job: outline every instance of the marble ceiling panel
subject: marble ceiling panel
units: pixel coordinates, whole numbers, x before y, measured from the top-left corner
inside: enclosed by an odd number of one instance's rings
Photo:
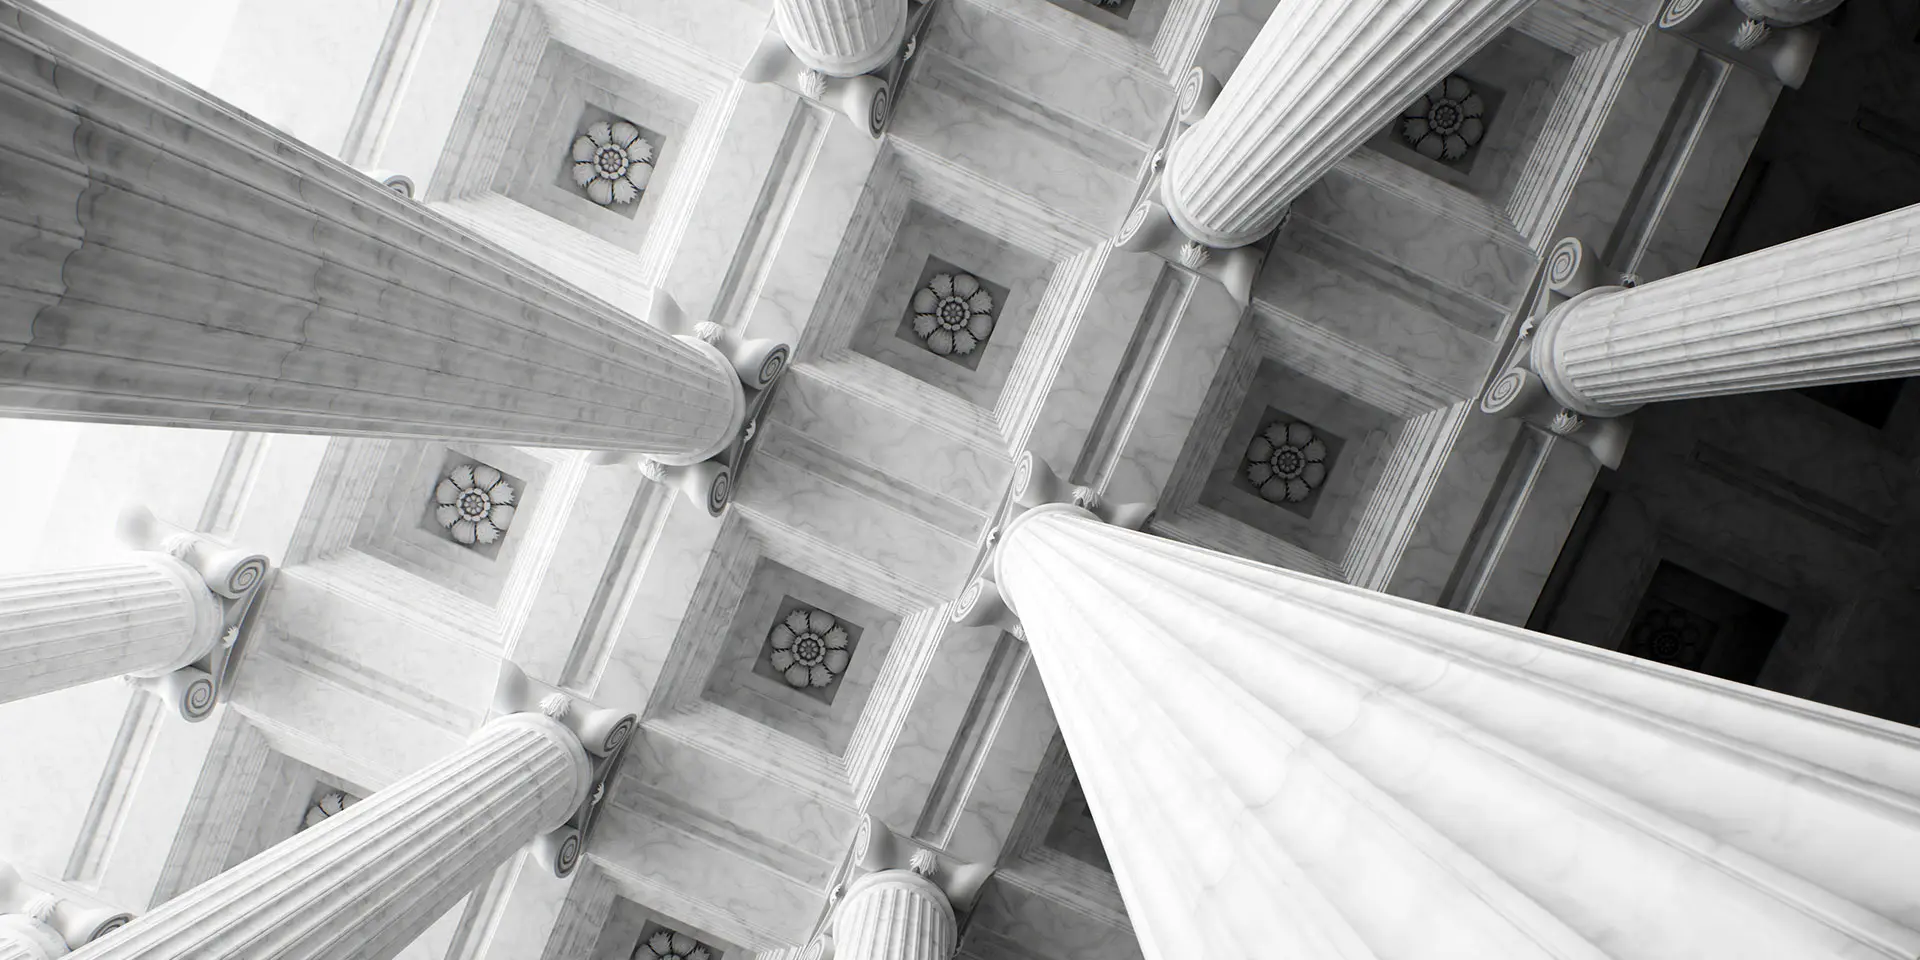
[[[950,3],[937,15],[928,37],[929,48],[977,77],[999,98],[1024,107],[1023,112],[1087,148],[1108,154],[1095,162],[1133,164],[1156,141],[1173,100],[1173,89],[1141,40],[1152,42],[1171,0],[1061,0],[1053,7],[991,1]],[[1081,16],[1059,15],[1068,10]]]
[[[610,880],[615,894],[702,931],[719,941],[737,945],[742,950],[763,951],[806,941],[826,900],[827,891],[776,872],[746,853],[719,847],[660,818],[615,805],[609,806],[595,832],[594,849],[589,861]]]
[[[1261,304],[1244,319],[1214,379],[1161,498],[1151,528],[1183,540],[1338,579],[1367,582],[1388,576],[1431,490],[1429,466],[1442,458],[1459,429],[1464,404],[1416,378],[1397,379],[1391,358],[1355,349],[1328,350],[1314,325]]]

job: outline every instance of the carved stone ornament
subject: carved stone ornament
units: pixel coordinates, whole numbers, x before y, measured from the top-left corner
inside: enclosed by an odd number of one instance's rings
[[[313,799],[302,818],[300,830],[313,827],[342,812],[354,802],[341,790],[329,790]]]
[[[625,120],[603,121],[592,123],[574,139],[571,149],[573,181],[585,190],[587,197],[602,206],[635,202],[649,183],[653,172],[653,145],[641,136],[641,128]]]
[[[1468,80],[1456,74],[1449,76],[1425,94],[1402,114],[1398,125],[1401,138],[1417,152],[1431,159],[1456,163],[1484,138],[1486,130],[1484,119],[1485,103]]]
[[[912,328],[915,334],[924,340],[927,349],[942,356],[970,354],[990,337],[995,327],[994,299],[975,276],[962,272],[936,274],[914,295]]]
[[[467,546],[495,543],[507,531],[514,517],[518,493],[497,469],[480,463],[467,463],[453,469],[436,485],[434,517],[455,541]]]
[[[801,608],[794,610],[770,630],[768,637],[769,657],[772,665],[788,685],[799,688],[828,686],[847,669],[850,658],[849,633],[832,615],[817,609]]]
[[[1325,442],[1317,438],[1312,427],[1304,422],[1276,420],[1265,425],[1249,444],[1245,455],[1247,480],[1255,486],[1262,498],[1275,503],[1304,501],[1324,482],[1327,475],[1326,459],[1328,452]]]
[[[710,960],[712,953],[711,949],[693,937],[661,926],[641,942],[632,955],[632,960]]]

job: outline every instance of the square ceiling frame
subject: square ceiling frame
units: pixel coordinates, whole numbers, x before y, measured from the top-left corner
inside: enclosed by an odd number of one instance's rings
[[[899,412],[937,433],[1011,458],[1023,449],[1049,385],[1091,295],[1102,258],[1094,255],[1107,238],[1063,223],[1034,202],[906,142],[888,138],[881,149],[794,355],[808,375],[827,380],[837,389]],[[984,396],[970,399],[861,352],[863,329],[870,327],[869,305],[877,303],[897,320],[901,304],[875,296],[882,272],[911,207],[917,204],[1049,264],[1050,271],[1011,365],[989,404]]]
[[[1258,300],[1237,329],[1163,491],[1150,529],[1174,538],[1320,576],[1368,586],[1383,585],[1408,538],[1471,403],[1441,391],[1384,355],[1336,338],[1320,328]],[[1289,537],[1260,529],[1209,504],[1209,486],[1225,447],[1245,439],[1233,436],[1256,373],[1265,362],[1361,406],[1382,412],[1392,428],[1348,516],[1337,518],[1341,529],[1329,533],[1328,519],[1317,516]],[[1349,455],[1357,438],[1348,437]]]

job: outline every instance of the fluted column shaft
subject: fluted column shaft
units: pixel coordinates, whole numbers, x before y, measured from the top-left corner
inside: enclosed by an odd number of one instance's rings
[[[907,0],[775,0],[775,21],[787,45],[804,64],[831,76],[852,77],[875,69],[891,60],[903,42],[907,19]]]
[[[1559,307],[1542,323],[1531,349],[1531,364],[1555,399],[1575,412],[1596,416],[1618,416],[1646,402],[1920,375],[1920,204],[1629,289],[1611,288],[1590,292]]]
[[[0,960],[55,960],[69,954],[66,943],[50,927],[23,914],[0,915]]]
[[[835,910],[832,926],[835,960],[950,960],[958,944],[955,912],[945,893],[932,881],[909,870],[891,869],[868,874],[853,882]]]
[[[738,378],[718,352],[676,339],[553,278],[315,150],[119,53],[96,38],[22,0],[0,0],[0,179],[0,331],[0,415],[350,435],[461,437],[534,445],[626,450],[696,460],[724,447],[738,426],[744,403]]]
[[[1016,609],[1148,956],[1434,958],[1894,958],[1920,953],[1920,732],[1855,714],[1104,525],[1072,506],[1031,510],[1004,528],[993,578]]]
[[[536,835],[560,825],[584,801],[592,770],[577,737],[555,720],[536,714],[515,714],[489,722],[462,749],[179,896],[110,935],[71,954],[79,960],[385,960],[406,947],[451,906]]]
[[[1225,248],[1249,245],[1280,225],[1291,202],[1476,50],[1488,43],[1529,4],[1529,0],[1288,0],[1272,14],[1209,110],[1169,149],[1161,198],[1183,233],[1202,244]]]
[[[190,664],[206,654],[218,640],[222,614],[221,605],[192,566],[165,554],[139,553],[122,562],[63,571],[0,576],[0,703],[120,675],[157,676]]]

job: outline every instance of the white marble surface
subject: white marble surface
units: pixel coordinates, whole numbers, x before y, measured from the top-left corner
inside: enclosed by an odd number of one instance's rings
[[[1421,513],[1393,567],[1385,592],[1431,604],[1439,602],[1467,543],[1476,526],[1483,503],[1490,496],[1505,457],[1522,425],[1511,419],[1469,413],[1437,470],[1425,509]]]
[[[1131,176],[1090,160],[1080,146],[1063,141],[1032,122],[980,100],[978,86],[966,83],[966,73],[944,74],[937,56],[921,66],[914,88],[898,104],[891,134],[976,175],[994,181],[1057,214],[1060,225],[1090,238],[1118,223],[1132,187]]]
[[[757,949],[804,941],[825,899],[824,891],[771,870],[739,851],[719,848],[660,820],[622,809],[617,804],[609,809],[595,831],[596,858],[621,886],[632,889],[637,899]],[[630,865],[645,865],[643,875]]]
[[[1125,164],[1125,173],[1156,140],[1173,99],[1171,86],[1153,62],[1106,40],[1107,31],[1087,18],[1059,15],[1040,5],[976,0],[961,0],[944,6],[935,19],[927,39],[930,46],[1018,96],[1062,115],[1055,123],[1063,135],[1119,139],[1117,155],[1104,158],[1108,164]]]
[[[1311,953],[1335,946],[1393,957],[1451,952],[1540,957],[1618,953],[1840,957],[1894,943],[1907,952],[1920,945],[1920,904],[1904,879],[1920,856],[1920,839],[1905,812],[1920,784],[1919,741],[1911,730],[1415,604],[1129,533],[1064,509],[1032,514],[1008,532],[995,570],[1020,612],[1134,920],[1153,955],[1202,938],[1223,956],[1266,956],[1278,944]],[[1656,881],[1687,886],[1688,896],[1617,895]],[[1136,775],[1143,762],[1166,774],[1147,786]],[[1498,796],[1506,817],[1486,817],[1488,797]],[[1388,876],[1405,895],[1382,896]]]
[[[997,505],[1010,465],[1001,452],[989,446],[957,442],[955,437],[929,433],[902,409],[836,389],[831,382],[816,377],[810,369],[801,368],[782,383],[774,405],[774,420],[781,429],[768,445],[777,451],[781,448],[780,432],[793,431],[841,456],[951,503],[951,516],[926,518],[948,530],[955,521],[976,523]],[[782,456],[790,461],[806,455],[801,451]],[[940,510],[939,500],[921,509]]]
[[[1172,475],[1186,439],[1203,404],[1214,375],[1239,324],[1240,311],[1222,287],[1212,283],[1194,282],[1176,311],[1178,320],[1158,361],[1137,415],[1131,419],[1103,493],[1112,502],[1157,501]]]
[[[556,827],[587,797],[591,768],[576,736],[557,722],[536,714],[503,718],[486,725],[464,747],[314,827],[148,913],[121,930],[82,949],[83,957],[140,957],[190,951],[210,957],[251,957],[261,952],[318,955],[334,950],[389,956],[415,939],[452,905],[538,833]],[[418,863],[419,870],[369,871],[367,862]]]
[[[1426,88],[1443,79],[1451,68],[1493,39],[1527,6],[1518,0],[1498,0],[1438,8],[1414,2],[1379,0],[1357,7],[1350,3],[1296,3],[1265,23],[1211,108],[1168,149],[1159,198],[1187,238],[1215,247],[1236,247],[1254,243],[1280,225],[1290,203]]]

